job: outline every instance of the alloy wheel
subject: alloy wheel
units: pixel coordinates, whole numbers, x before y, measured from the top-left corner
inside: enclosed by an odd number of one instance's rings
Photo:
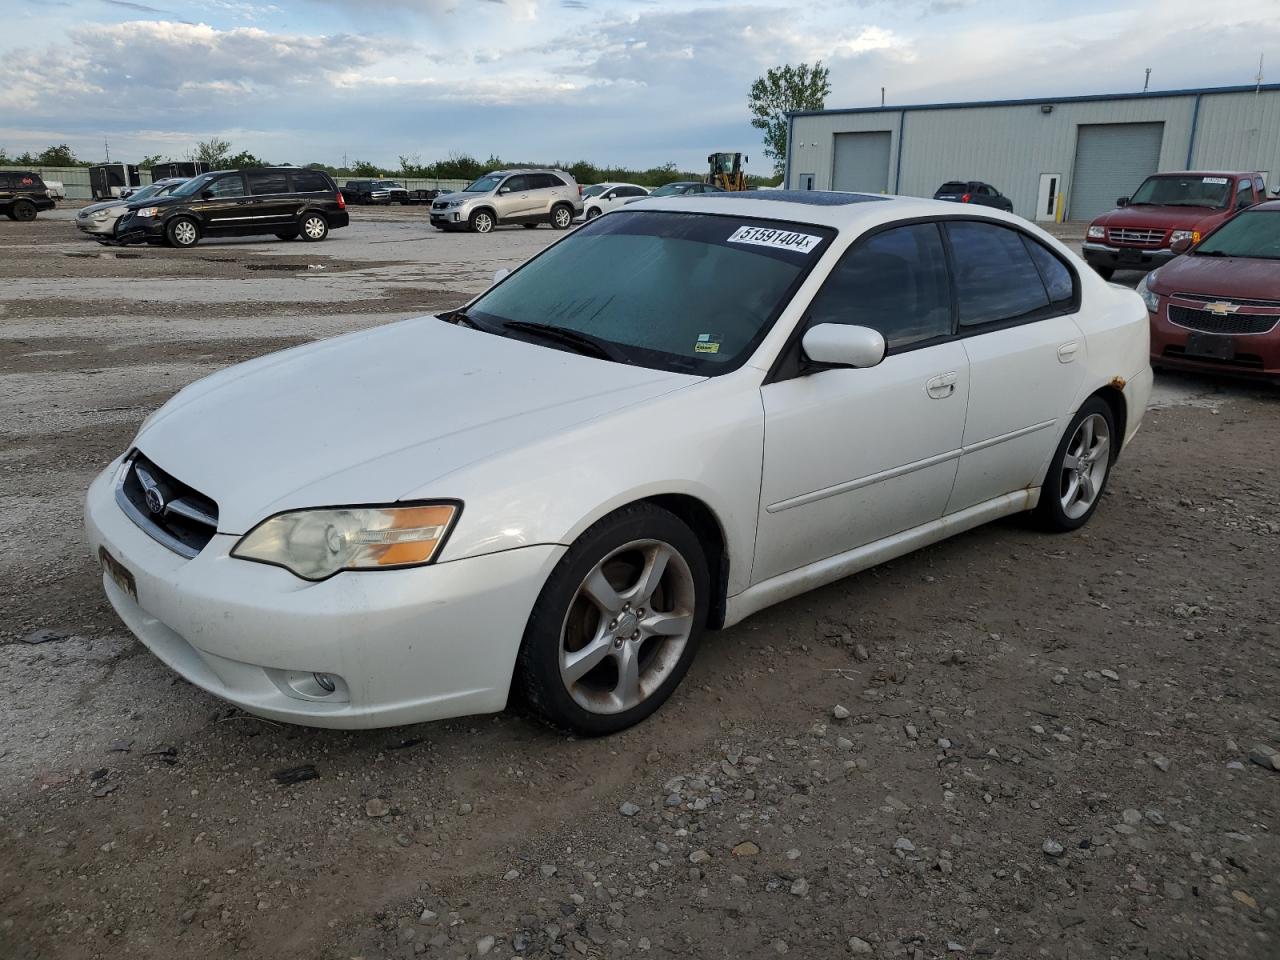
[[[197,239],[197,229],[195,225],[189,221],[183,220],[174,227],[173,233],[175,241],[181,246],[189,246],[195,243]]]
[[[491,231],[493,227],[493,220],[491,216],[483,211],[475,215],[472,222],[474,228],[477,233],[485,234]]]
[[[560,229],[565,229],[572,223],[572,212],[568,209],[564,207],[557,207],[553,214],[553,221],[555,226]]]
[[[696,587],[689,565],[677,550],[663,541],[636,540],[615,549],[593,567],[578,588],[561,627],[559,662],[561,679],[569,695],[583,709],[596,714],[617,714],[633,708],[651,696],[674,671],[690,638],[695,623]]]
[[[325,221],[321,218],[317,216],[311,216],[306,219],[303,226],[303,230],[310,239],[316,240],[321,238],[325,235],[327,228]]]
[[[1110,430],[1106,417],[1094,412],[1080,422],[1063,456],[1059,495],[1063,511],[1069,519],[1077,519],[1089,512],[1101,492],[1110,464]]]

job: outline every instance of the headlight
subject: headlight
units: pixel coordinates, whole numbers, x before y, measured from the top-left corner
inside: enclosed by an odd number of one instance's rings
[[[1181,240],[1187,240],[1193,243],[1198,243],[1200,239],[1200,235],[1199,231],[1182,230],[1173,230],[1170,236],[1170,244],[1175,243]]]
[[[1087,234],[1088,239],[1105,239],[1105,228],[1101,226],[1089,226]]]
[[[1138,285],[1136,291],[1143,300],[1147,308],[1150,313],[1157,313],[1159,306],[1159,295],[1149,289],[1148,282],[1155,277],[1155,271],[1144,276]]]
[[[92,216],[93,219],[99,221],[105,220],[109,215],[107,211],[106,210],[95,212]]]
[[[242,538],[231,551],[233,557],[281,566],[305,580],[320,581],[344,570],[365,570],[409,567],[430,563],[445,540],[460,511],[461,504],[431,503],[401,506],[336,508],[287,512],[266,519]]]
[[[450,208],[455,208],[461,206],[464,201],[460,200],[452,200],[447,202],[447,206]]]
[[[134,210],[135,216],[142,218],[149,218],[157,216],[160,208],[153,206],[152,207],[142,208]]]

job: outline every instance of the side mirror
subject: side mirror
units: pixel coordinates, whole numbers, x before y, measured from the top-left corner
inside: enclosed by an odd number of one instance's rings
[[[508,187],[503,186],[499,189],[498,193],[501,195],[509,194],[512,190]]]
[[[214,192],[210,189],[206,189],[201,191],[201,198],[207,200],[212,200],[215,196]]]
[[[492,284],[495,285],[502,281],[512,272],[506,268],[500,268],[494,272]]]
[[[1129,203],[1130,197],[1121,197],[1117,199],[1116,203],[1118,207],[1126,207]]]
[[[1192,241],[1185,237],[1176,241],[1172,244],[1170,249],[1174,254],[1179,255],[1187,252],[1192,247]]]
[[[803,336],[802,345],[805,355],[814,363],[842,367],[865,368],[876,366],[885,358],[886,344],[882,333],[867,327],[830,323],[821,323],[810,328]]]

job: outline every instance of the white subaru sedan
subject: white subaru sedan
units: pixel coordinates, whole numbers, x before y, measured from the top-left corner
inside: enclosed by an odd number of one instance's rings
[[[773,192],[643,200],[595,219],[553,245],[463,307],[295,348],[229,368],[183,389],[144,423],[132,445],[94,481],[87,495],[87,531],[109,598],[125,624],[167,665],[198,686],[261,717],[326,727],[380,727],[497,710],[516,699],[553,724],[588,735],[615,732],[648,716],[679,686],[705,629],[727,627],[769,605],[989,521],[1025,510],[1049,531],[1071,531],[1091,519],[1122,448],[1139,427],[1151,386],[1146,309],[1136,293],[1106,284],[1060,243],[1028,222],[992,209],[857,194]]]

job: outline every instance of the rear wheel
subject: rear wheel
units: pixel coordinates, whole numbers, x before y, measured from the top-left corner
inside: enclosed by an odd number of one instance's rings
[[[571,207],[566,204],[560,204],[553,208],[550,217],[550,221],[553,228],[560,230],[568,229],[572,225],[573,215],[573,211]]]
[[[178,217],[168,223],[165,230],[166,240],[172,246],[180,248],[187,248],[196,245],[200,238],[200,232],[198,224],[192,219],[188,217]]]
[[[607,735],[635,724],[654,712],[679,685],[693,658],[708,610],[710,582],[704,551],[695,535],[680,519],[655,505],[641,503],[620,509],[592,525],[567,551],[551,574],[531,612],[518,660],[518,683],[528,705],[549,723],[586,735]]]
[[[1082,526],[1092,517],[1103,495],[1116,449],[1113,445],[1117,432],[1111,407],[1096,395],[1085,402],[1070,423],[1051,462],[1042,488],[1040,501],[1036,509],[1036,519],[1043,528],[1056,532],[1072,531]]]
[[[301,236],[306,240],[311,242],[324,240],[329,230],[327,219],[322,215],[317,213],[305,214],[300,224]]]
[[[24,222],[32,221],[37,217],[37,211],[35,206],[30,200],[20,199],[13,203],[10,214],[11,219]]]
[[[469,220],[469,227],[472,232],[482,234],[486,234],[492,231],[495,225],[495,218],[488,210],[479,210],[472,214]]]

